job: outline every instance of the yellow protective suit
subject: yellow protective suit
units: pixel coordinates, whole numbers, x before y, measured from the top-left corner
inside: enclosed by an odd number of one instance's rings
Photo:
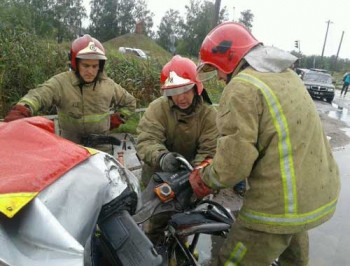
[[[334,213],[340,188],[339,172],[315,106],[300,78],[292,70],[288,69],[280,73],[262,73],[248,67],[235,76],[225,88],[221,98],[218,110],[217,124],[220,136],[218,140],[217,152],[210,167],[204,168],[201,173],[203,181],[212,188],[232,187],[241,180],[248,178],[250,188],[246,193],[236,226],[263,233],[290,236],[281,248],[281,252],[289,246],[289,241],[299,234],[307,234],[307,230],[316,227],[331,218]],[[253,264],[244,260],[244,254],[247,248],[254,246],[253,239],[248,233],[244,238],[240,239],[234,236],[236,230],[231,230],[231,242],[227,241],[222,249],[221,258],[229,259],[226,263],[237,263],[241,261],[240,265],[260,265],[258,261]],[[273,247],[264,246],[273,251]],[[260,250],[266,254],[268,250]]]
[[[100,75],[95,87],[93,83],[83,85],[81,89],[79,86],[79,80],[72,70],[57,75],[51,78],[43,84],[39,85],[36,89],[31,90],[20,100],[19,104],[26,104],[30,106],[32,111],[32,115],[35,115],[40,109],[55,106],[57,107],[58,118],[61,136],[76,143],[80,143],[81,136],[85,134],[106,134],[110,128],[110,108],[115,109],[126,119],[136,110],[136,99],[119,85],[102,73]]]

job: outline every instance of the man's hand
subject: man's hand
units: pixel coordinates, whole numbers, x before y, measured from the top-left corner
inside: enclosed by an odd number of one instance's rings
[[[175,172],[179,169],[180,165],[180,162],[175,158],[182,155],[179,154],[174,152],[169,152],[162,155],[159,161],[160,168],[165,172]]]
[[[4,119],[4,122],[8,122],[23,118],[31,117],[31,112],[28,108],[23,105],[18,104],[13,106],[8,114]]]
[[[114,129],[119,127],[120,125],[125,123],[123,119],[116,113],[115,113],[110,116],[110,130]]]
[[[208,157],[198,165],[195,168],[192,172],[189,178],[189,181],[193,191],[196,197],[200,199],[210,194],[212,194],[212,190],[204,183],[200,175],[200,170],[211,164],[212,158]]]

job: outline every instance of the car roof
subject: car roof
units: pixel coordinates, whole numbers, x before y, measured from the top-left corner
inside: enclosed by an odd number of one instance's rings
[[[324,73],[325,73],[329,72],[325,69],[311,68],[309,69],[312,71]]]
[[[316,74],[320,75],[327,76],[331,77],[331,75],[327,73],[315,71],[311,71],[304,73],[307,74]]]
[[[322,70],[321,68],[321,72],[319,69],[312,68],[310,69],[300,68],[298,69],[306,74],[311,73],[319,74],[322,75],[331,76],[330,74],[323,72],[327,70]]]

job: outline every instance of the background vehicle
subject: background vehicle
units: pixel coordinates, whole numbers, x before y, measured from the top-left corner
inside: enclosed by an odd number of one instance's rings
[[[331,76],[323,71],[317,71],[305,69],[300,69],[300,72],[301,71],[299,75],[303,81],[309,93],[312,98],[324,99],[328,102],[330,103],[333,101],[335,93],[335,88],[333,84],[333,80]]]
[[[135,55],[142,58],[143,59],[147,59],[148,57],[144,51],[140,49],[136,48],[124,47],[119,47],[118,51],[122,53],[127,54]]]

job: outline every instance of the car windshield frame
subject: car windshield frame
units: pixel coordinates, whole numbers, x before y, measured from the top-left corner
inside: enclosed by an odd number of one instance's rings
[[[303,79],[305,81],[313,81],[318,83],[331,84],[332,84],[332,80],[331,76],[317,72],[309,72],[304,74]]]

